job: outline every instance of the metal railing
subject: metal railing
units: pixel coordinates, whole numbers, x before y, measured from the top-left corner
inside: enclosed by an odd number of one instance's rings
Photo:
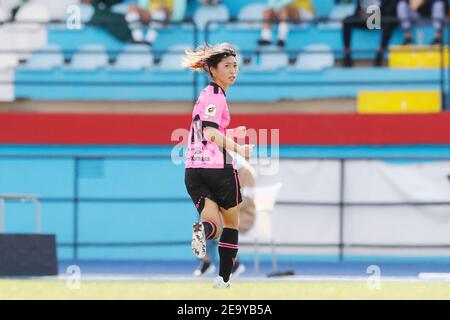
[[[9,194],[8,194],[0,194],[0,233],[5,233],[5,202],[8,201],[28,202],[29,201],[33,203],[35,207],[35,232],[39,234],[41,231],[41,206],[40,201],[38,196],[34,195]]]

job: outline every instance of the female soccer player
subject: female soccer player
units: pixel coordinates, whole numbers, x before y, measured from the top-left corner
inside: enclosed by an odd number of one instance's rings
[[[253,151],[253,145],[238,145],[233,138],[241,138],[245,136],[245,126],[226,130],[230,122],[230,116],[226,100],[226,92],[229,86],[233,85],[238,75],[238,68],[235,49],[230,45],[225,43],[214,46],[204,45],[193,51],[187,49],[184,64],[193,71],[206,71],[210,76],[212,81],[201,93],[195,105],[192,115],[188,146],[185,155],[186,164],[185,183],[188,192],[200,214],[200,221],[193,224],[192,248],[195,257],[202,258],[206,255],[206,239],[217,239],[220,235],[219,246],[219,253],[220,261],[219,274],[214,282],[214,288],[228,288],[231,271],[238,251],[239,204],[242,200],[238,176],[232,159],[227,150],[236,152],[248,160],[251,156]],[[219,211],[221,215],[223,228],[220,223]]]

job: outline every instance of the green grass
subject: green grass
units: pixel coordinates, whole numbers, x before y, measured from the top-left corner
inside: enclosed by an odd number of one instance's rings
[[[283,299],[287,300],[314,299],[450,299],[450,284],[400,283],[382,283],[380,289],[369,289],[365,283],[306,283],[302,282],[282,283],[273,283],[269,282],[251,283],[240,282],[233,284],[231,289],[223,290],[212,289],[210,283],[187,282],[179,283],[174,282],[168,283],[160,282],[82,282],[80,289],[69,289],[64,281],[53,282],[33,280],[0,280],[0,299],[134,299],[251,299]]]

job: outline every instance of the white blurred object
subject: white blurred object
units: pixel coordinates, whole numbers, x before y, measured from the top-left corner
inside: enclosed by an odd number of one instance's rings
[[[62,66],[64,63],[64,57],[61,48],[57,45],[47,45],[47,46],[33,53],[24,65],[21,66],[21,69],[34,70],[50,70],[50,69]]]
[[[299,70],[318,71],[322,70],[325,68],[330,68],[334,66],[335,60],[334,54],[331,47],[325,44],[314,44],[312,45],[308,45],[303,52],[298,55],[296,64],[295,65],[295,69]]]
[[[150,49],[147,45],[135,44],[131,44],[125,46],[123,50],[117,57],[116,61],[114,65],[111,69],[114,70],[126,70],[135,71],[140,70],[145,68],[149,68],[153,66],[153,56]]]
[[[197,26],[199,30],[204,30],[209,21],[214,21],[219,22],[228,21],[230,16],[229,15],[229,11],[225,5],[211,5],[209,6],[205,5],[201,6],[195,11],[193,19]],[[209,28],[215,27],[210,23]]]
[[[263,51],[261,52],[258,66],[257,66],[260,71],[272,71],[287,67],[289,63],[289,58],[286,52],[276,49],[274,50],[276,51]]]
[[[44,5],[32,3],[27,3],[20,8],[16,15],[15,20],[16,22],[5,25],[5,29],[11,42],[11,49],[17,51],[20,61],[28,58],[32,52],[43,47],[47,44],[48,36],[47,27],[46,23],[50,21],[50,14],[48,10]]]
[[[10,19],[10,13],[8,13],[8,12],[5,8],[1,7],[0,8],[0,23],[3,22],[4,22]]]
[[[262,21],[264,16],[264,12],[267,8],[266,4],[262,3],[252,3],[245,6],[239,11],[237,19],[240,21],[251,20],[249,21],[254,20],[254,22],[244,22],[241,26],[243,25],[248,28],[261,28],[261,22],[257,21]]]
[[[193,47],[188,44],[179,44],[169,47],[168,51],[163,55],[161,59],[160,66],[161,70],[172,71],[180,71],[184,69],[182,64],[184,56],[184,51]]]
[[[3,70],[0,67],[0,101],[4,101],[5,102],[10,101],[14,101],[15,99],[14,75],[15,73],[13,69]],[[2,58],[0,56],[0,62]]]
[[[0,52],[0,71],[10,70],[11,69],[15,68],[18,64],[19,61],[18,56],[17,54],[10,52]]]
[[[275,203],[282,186],[281,182],[267,186],[258,186],[253,189],[253,197],[256,209],[255,223],[253,227],[245,236],[248,239],[254,238],[255,254],[255,258],[254,262],[255,266],[255,270],[258,275],[259,271],[259,242],[270,243],[272,254],[272,271],[276,272],[277,268],[275,243],[272,232],[272,216],[275,211]]]
[[[70,6],[79,4],[79,0],[32,0],[28,3],[41,5],[46,7],[49,13],[51,21],[52,20],[62,20],[65,18],[67,9]]]
[[[69,69],[76,70],[88,70],[92,71],[102,67],[106,67],[108,64],[108,56],[106,50],[103,46],[94,44],[92,45],[87,45],[81,46],[79,50],[73,55],[71,64]]]

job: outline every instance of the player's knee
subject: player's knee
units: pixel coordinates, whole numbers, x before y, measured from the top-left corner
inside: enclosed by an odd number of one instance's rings
[[[213,234],[211,238],[210,239],[210,240],[214,240],[219,239],[222,232],[222,227],[219,225],[218,224],[214,235]]]

